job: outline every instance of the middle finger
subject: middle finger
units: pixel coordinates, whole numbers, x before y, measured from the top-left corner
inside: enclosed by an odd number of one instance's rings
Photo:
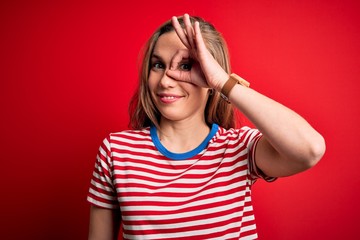
[[[188,14],[184,14],[184,22],[187,35],[187,39],[191,47],[195,49],[194,36],[194,30],[192,24],[190,20],[190,16]]]

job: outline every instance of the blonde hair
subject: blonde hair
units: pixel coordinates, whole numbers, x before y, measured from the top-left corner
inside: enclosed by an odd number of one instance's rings
[[[156,42],[161,35],[168,32],[174,31],[171,21],[167,21],[156,30],[150,38],[145,46],[142,63],[139,73],[139,85],[135,93],[130,102],[129,108],[130,120],[129,126],[135,129],[141,129],[149,126],[152,124],[159,126],[160,115],[151,97],[148,84],[148,80],[150,69],[150,61]],[[201,32],[207,48],[214,58],[227,73],[230,73],[230,64],[228,50],[226,43],[221,34],[217,31],[213,25],[199,17],[191,17],[191,22],[199,21]],[[235,119],[234,108],[220,97],[220,93],[214,91],[208,98],[204,114],[205,114],[205,119],[208,125],[215,123],[227,129],[230,128],[235,127]],[[184,27],[183,18],[179,16],[178,20],[182,27]]]

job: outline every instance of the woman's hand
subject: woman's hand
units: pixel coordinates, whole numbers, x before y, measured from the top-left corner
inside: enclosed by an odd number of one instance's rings
[[[209,88],[213,88],[219,91],[224,83],[228,79],[228,75],[222,67],[218,63],[207,49],[201,33],[199,22],[196,22],[192,25],[188,14],[185,14],[183,19],[185,26],[184,30],[181,26],[176,17],[172,17],[172,24],[179,38],[187,48],[186,50],[181,50],[173,57],[170,69],[168,75],[178,80],[192,83],[201,87]],[[187,71],[182,71],[178,69],[178,65],[184,59],[192,59],[191,69]]]

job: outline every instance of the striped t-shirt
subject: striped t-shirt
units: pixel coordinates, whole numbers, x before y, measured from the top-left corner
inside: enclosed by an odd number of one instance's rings
[[[121,213],[121,230],[124,239],[177,239],[257,239],[257,234],[251,198],[251,186],[257,178],[264,178],[268,181],[274,180],[265,176],[255,167],[254,154],[256,145],[261,136],[258,130],[246,127],[227,130],[213,123],[210,133],[206,139],[194,150],[184,153],[174,153],[167,150],[161,143],[158,137],[154,126],[138,130],[129,130],[110,134],[103,142],[99,149],[87,201],[96,206],[111,209],[118,209]]]

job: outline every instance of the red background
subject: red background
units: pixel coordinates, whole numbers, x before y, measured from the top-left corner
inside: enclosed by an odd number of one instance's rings
[[[43,1],[8,1],[0,2],[0,46],[1,172],[0,239],[85,239],[87,235],[89,206],[85,200],[97,150],[101,141],[108,133],[125,129],[128,123],[127,104],[135,88],[138,65],[138,52],[155,28],[173,15],[181,15],[186,12],[203,17],[213,23],[226,38],[230,49],[233,71],[250,81],[253,88],[290,107],[302,115],[323,134],[327,142],[327,151],[322,161],[310,171],[269,184],[259,181],[252,189],[260,239],[352,239],[358,235],[360,208],[358,199],[360,162],[357,152],[360,146],[358,140],[359,128],[360,22],[358,1],[341,0],[335,1],[241,1],[191,0],[125,1],[80,2],[73,1],[58,3]]]

